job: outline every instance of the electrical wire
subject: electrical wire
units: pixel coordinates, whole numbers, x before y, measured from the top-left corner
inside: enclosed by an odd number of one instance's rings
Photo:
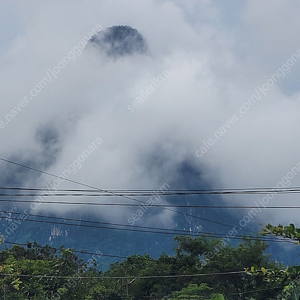
[[[228,189],[184,190],[170,190],[172,189],[164,190],[100,190],[100,191],[81,189],[60,189],[62,190],[54,189],[28,188],[11,187],[0,187],[0,190],[23,191],[48,192],[44,194],[33,193],[35,194],[20,194],[22,193],[14,194],[0,194],[0,196],[41,196],[45,197],[52,196],[94,196],[101,197],[116,196],[124,197],[127,196],[140,196],[138,197],[148,196],[146,197],[157,195],[161,196],[192,195],[211,195],[246,194],[250,195],[257,194],[267,194],[272,193],[277,194],[300,193],[300,187],[283,188],[285,189],[258,188],[248,189],[250,188],[236,189]],[[65,192],[60,194],[57,192]]]
[[[48,172],[43,171],[18,163],[0,157],[0,161],[2,161],[8,163],[37,172],[53,177],[58,178],[60,178],[66,181],[97,190],[103,192],[108,192],[106,190],[100,189],[99,188],[72,180],[55,175]],[[204,218],[190,214],[175,210],[170,208],[164,207],[162,209],[174,212],[175,213],[180,214],[186,216],[204,221],[222,226],[224,226],[228,228],[229,228],[233,227],[231,225],[216,221]],[[125,196],[120,195],[112,193],[116,196],[119,196],[129,200],[141,203],[145,204],[144,203],[144,202],[131,197]],[[249,232],[251,232],[251,231],[244,228],[242,230]]]
[[[51,224],[58,225],[71,226],[97,229],[114,230],[133,232],[149,233],[156,234],[174,235],[187,236],[198,236],[213,237],[219,239],[224,238],[236,240],[242,240],[244,239],[262,241],[267,242],[271,242],[282,243],[280,242],[289,243],[294,243],[287,239],[281,238],[283,237],[278,238],[258,237],[248,236],[244,236],[236,234],[230,234],[232,235],[222,233],[202,232],[193,232],[181,231],[169,229],[169,231],[161,231],[161,228],[154,228],[159,231],[150,230],[134,229],[123,228],[91,225],[85,224],[78,224],[63,222],[43,220],[38,220],[30,219],[26,218],[26,219],[21,220],[27,222],[31,222]],[[11,220],[16,220],[20,221],[20,219],[15,217],[10,217]],[[117,226],[122,226],[121,224]],[[232,228],[233,232],[235,230]]]
[[[71,250],[75,253],[89,255],[99,255],[99,253],[91,252],[89,252],[84,250],[78,251],[80,250]],[[3,244],[13,245],[24,246],[28,247],[29,246],[27,245],[31,243],[23,244],[25,243],[18,243],[14,242],[4,241]],[[125,259],[128,257],[124,256],[114,255],[109,254],[105,254],[101,253],[100,256],[106,257],[119,258]],[[61,249],[53,247],[47,245],[49,248],[54,250],[58,251]],[[46,246],[38,245],[36,246],[39,247],[44,247]]]
[[[194,277],[215,276],[230,275],[239,274],[243,274],[241,273],[248,274],[244,272],[246,271],[233,271],[229,272],[221,272],[211,273],[189,274],[167,275],[160,275],[138,276],[80,276],[80,278],[85,279],[138,279],[145,279],[164,278],[173,278],[190,277]],[[55,278],[68,279],[71,277],[69,276],[40,275],[18,274],[10,274],[2,273],[4,274],[0,274],[0,276],[16,276],[21,277],[42,278]]]
[[[131,207],[145,207],[149,208],[151,207],[164,208],[168,207],[183,208],[207,208],[211,209],[215,208],[222,209],[260,209],[258,210],[265,209],[296,209],[300,208],[300,206],[242,206],[236,205],[232,206],[224,205],[184,205],[162,204],[153,204],[151,203],[144,205],[124,203],[107,203],[91,202],[57,201],[41,201],[40,204],[48,204],[71,205],[75,205],[98,206],[108,206]],[[0,199],[0,202],[23,203],[33,203],[38,202],[35,200],[18,200],[4,199]]]
[[[154,229],[154,230],[169,231],[171,230],[175,232],[182,233],[186,233],[189,232],[185,230],[171,229],[170,229],[159,227],[144,226],[138,225],[122,224],[118,223],[106,222],[95,221],[78,219],[71,218],[59,217],[41,215],[33,214],[29,214],[22,212],[13,212],[1,210],[0,212],[4,213],[5,214],[19,215],[42,218],[48,218],[58,220],[80,222],[91,224],[111,225],[116,226],[133,228]],[[3,216],[4,219],[5,217],[9,219],[11,217],[7,216]],[[80,226],[80,225],[81,224],[77,225]]]

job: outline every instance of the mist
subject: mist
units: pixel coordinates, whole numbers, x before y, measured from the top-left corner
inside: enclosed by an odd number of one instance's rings
[[[298,148],[300,143],[297,131],[300,120],[299,86],[297,81],[300,70],[300,53],[296,31],[299,26],[299,5],[270,1],[257,5],[257,1],[244,1],[244,5],[236,5],[238,1],[229,1],[226,7],[215,1],[127,1],[125,10],[123,1],[100,1],[87,3],[67,1],[60,3],[13,2],[4,1],[3,10],[20,22],[11,26],[11,35],[1,33],[0,82],[2,93],[0,124],[2,142],[0,146],[1,157],[30,165],[56,175],[68,174],[66,178],[103,189],[148,189],[157,190],[166,183],[173,189],[178,188],[170,184],[180,176],[179,166],[187,162],[199,171],[199,185],[204,183],[214,188],[274,187],[281,181],[287,187],[300,185]],[[115,25],[127,25],[137,29],[147,42],[148,52],[113,58],[98,50],[78,43],[91,38],[92,34]],[[0,163],[7,179],[13,177],[19,186],[42,187],[52,184],[54,179],[46,175],[18,176],[19,169]],[[297,222],[297,210],[264,210],[255,217],[254,222]],[[121,220],[126,223],[136,209],[107,207],[90,211],[105,220]],[[175,214],[165,210],[155,214],[145,214],[142,222],[167,226],[172,223]],[[72,208],[52,205],[41,205],[35,210],[66,214],[80,210],[76,205]],[[249,196],[223,197],[224,203],[254,205],[258,197]],[[296,204],[296,196],[277,195],[265,205]],[[81,188],[65,180],[57,188]],[[231,212],[242,219],[248,210]],[[105,201],[117,201],[113,196]],[[166,203],[168,199],[160,199],[160,203]],[[127,201],[118,197],[118,203]],[[89,201],[84,198],[75,201]]]

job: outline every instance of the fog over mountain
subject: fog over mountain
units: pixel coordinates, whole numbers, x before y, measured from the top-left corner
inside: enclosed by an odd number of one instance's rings
[[[230,188],[292,186],[300,186],[299,148],[298,129],[300,122],[299,84],[300,58],[298,36],[300,5],[273,0],[257,1],[177,1],[129,0],[125,2],[105,0],[75,3],[67,0],[60,3],[11,2],[5,1],[1,4],[2,13],[6,12],[10,35],[0,32],[1,43],[0,50],[0,84],[2,92],[0,124],[1,132],[0,156],[68,179],[103,189],[142,189],[159,190],[166,182],[172,189],[199,188]],[[42,204],[33,213],[54,213],[62,216],[77,215],[89,215],[103,220],[127,223],[138,208],[105,207],[97,208]],[[44,187],[54,185],[55,178],[2,162],[1,185]],[[174,228],[182,221],[187,230],[201,225],[203,231],[210,231],[212,225],[208,222],[181,217],[172,211],[150,208],[136,223]],[[260,209],[244,228],[249,229],[261,223],[298,223],[298,210]],[[190,209],[183,210],[208,219],[236,225],[249,213],[249,209],[219,210]],[[241,195],[235,196],[184,199],[184,203],[197,204],[202,200],[212,203],[255,206],[264,196]],[[298,195],[282,194],[265,200],[266,205],[298,204]],[[65,180],[55,184],[56,189],[85,188]],[[123,198],[110,196],[105,202],[129,202]],[[157,202],[162,203],[181,201],[161,197]],[[86,197],[78,197],[72,201],[91,201]]]
[[[98,32],[97,34],[90,39],[90,44],[105,52],[108,56],[112,56],[117,57],[127,55],[132,55],[138,53],[144,53],[147,51],[147,47],[146,42],[141,34],[135,29],[129,26],[112,26],[103,31]]]

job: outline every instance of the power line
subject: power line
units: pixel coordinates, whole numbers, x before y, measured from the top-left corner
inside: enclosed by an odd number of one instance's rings
[[[243,274],[241,273],[248,274],[244,272],[246,271],[233,271],[229,272],[221,272],[211,273],[189,274],[167,275],[159,275],[137,276],[80,276],[80,278],[85,279],[145,279],[164,278],[171,278],[190,277],[194,277],[215,276],[230,275],[239,274]],[[16,276],[21,277],[42,278],[54,278],[69,279],[71,276],[40,275],[18,274],[10,274],[2,273],[0,276]]]
[[[73,252],[75,253],[89,255],[99,255],[99,253],[84,251],[86,250],[76,250],[72,249]],[[6,241],[4,241],[3,244],[13,245],[24,246],[28,247],[29,246],[27,245],[31,243],[23,244],[25,243],[18,243]],[[105,254],[101,253],[100,256],[116,258],[120,258],[124,259],[128,258],[125,256],[113,255],[109,254]],[[58,248],[52,247],[48,245],[47,245],[50,249],[57,250],[61,250]],[[36,246],[39,247],[44,247],[46,246],[38,245]]]
[[[151,229],[165,231],[169,231],[171,230],[175,232],[181,233],[185,233],[188,231],[184,230],[174,229],[170,229],[159,227],[144,226],[138,225],[122,224],[118,223],[106,222],[95,221],[78,219],[70,218],[58,217],[41,215],[33,214],[26,214],[26,216],[44,218],[56,219],[66,221],[71,221],[80,222],[91,224],[98,224],[118,226],[125,227],[136,228]],[[24,215],[24,212],[20,213],[21,212],[15,212],[5,211],[1,210],[0,212],[8,214],[17,215]],[[80,226],[80,225],[81,224],[77,225]]]
[[[137,232],[146,233],[159,234],[174,235],[179,234],[176,232],[172,232],[152,231],[148,230],[132,229],[122,228],[118,228],[103,226],[96,226],[84,224],[75,224],[63,222],[46,221],[42,220],[37,220],[25,219],[22,221],[29,222],[33,222],[50,224],[61,225],[69,226],[82,227],[99,229],[116,230],[122,231]],[[178,235],[190,236],[192,234],[190,233],[183,233],[183,232]],[[13,219],[18,220],[18,218],[10,218]]]
[[[226,209],[260,209],[258,210],[265,209],[296,209],[300,208],[300,206],[242,206],[234,205],[236,206],[220,205],[184,205],[162,204],[151,204],[153,203],[148,204],[143,202],[146,205],[123,203],[110,203],[88,202],[82,202],[60,201],[42,201],[41,204],[48,204],[71,205],[75,205],[98,206],[109,206],[132,207],[144,207],[151,208],[149,207],[165,208],[169,207],[182,208],[216,208],[221,209],[219,208]],[[18,200],[4,199],[0,199],[0,202],[25,203],[35,203],[37,200]]]
[[[124,228],[120,228],[120,230],[130,231],[147,232],[152,233],[179,234],[190,234],[187,230],[169,229],[156,227],[144,226],[134,226],[127,224],[119,224],[106,222],[88,221],[81,220],[77,219],[65,218],[47,217],[45,218],[50,218],[62,220],[68,220],[77,222],[81,222],[93,224],[100,224],[124,227],[136,228],[149,229],[160,230],[158,231],[153,231],[129,229]],[[53,224],[70,226],[83,227],[97,228],[102,229],[113,229],[118,230],[119,228],[103,226],[96,226],[94,225],[86,226],[86,224],[78,224],[62,222],[53,221],[53,222],[45,220],[38,220],[26,219],[28,218],[21,220],[24,221],[37,222]],[[19,220],[19,218],[15,217],[9,217],[10,220]],[[42,216],[36,215],[27,215],[29,216],[40,217]],[[20,214],[22,213],[17,213]]]
[[[28,169],[53,177],[62,179],[66,181],[80,185],[94,189],[98,191],[104,192],[108,192],[106,190],[100,189],[96,187],[89,185],[65,178],[64,177],[55,175],[48,172],[43,171],[18,163],[0,157],[0,161],[2,161]],[[200,219],[200,220],[223,226],[228,227],[226,228],[231,228],[233,227],[229,225],[221,222],[215,221],[190,214],[175,210],[166,207],[162,208],[162,209],[174,212],[175,213],[179,214],[193,218]],[[144,205],[144,202],[131,197],[119,195],[122,197],[136,202],[143,203]],[[244,228],[242,230],[249,232],[252,232]],[[115,196],[119,196],[118,194],[115,194]]]
[[[1,196],[5,196],[9,195],[14,196],[45,196],[45,197],[57,195],[62,196],[106,196],[117,196],[121,197],[130,196],[147,196],[156,195],[165,196],[188,195],[211,195],[216,194],[216,195],[239,194],[267,194],[272,193],[277,194],[296,193],[300,193],[300,187],[283,188],[285,189],[258,188],[248,189],[250,188],[236,189],[210,189],[202,190],[204,189],[196,190],[134,190],[106,190],[98,189],[98,191],[82,189],[51,189],[33,188],[11,187],[0,187],[0,191],[1,190],[27,191],[48,192],[45,194],[19,194],[0,194]],[[58,194],[58,192],[69,192],[67,193]],[[70,194],[71,192],[75,192],[75,194]],[[81,192],[82,194],[78,193]]]
[[[160,228],[154,228],[159,231],[148,230],[121,228],[102,226],[91,225],[85,224],[76,224],[72,223],[62,222],[43,220],[26,219],[21,220],[27,222],[33,222],[50,224],[59,225],[70,226],[99,229],[114,230],[133,232],[149,233],[156,234],[174,235],[189,236],[198,236],[213,237],[218,239],[225,238],[236,240],[241,240],[246,238],[249,240],[255,240],[267,242],[274,242],[281,243],[279,242],[290,243],[294,242],[287,240],[283,238],[272,238],[262,237],[244,236],[236,234],[231,236],[227,234],[222,233],[202,232],[189,232],[181,230],[174,230],[170,229],[169,231],[164,231]],[[19,220],[19,218],[11,217],[10,220]],[[79,219],[75,221],[80,221]],[[117,226],[122,226],[121,224]]]
[[[138,225],[124,224],[108,222],[96,221],[78,219],[61,217],[51,216],[42,215],[36,214],[27,214],[26,212],[26,216],[33,217],[53,219],[65,221],[69,221],[80,222],[91,224],[110,225],[114,226],[125,227],[133,228],[150,229],[164,231],[170,232],[171,231],[177,233],[190,233],[190,231],[189,230],[177,229],[173,229],[158,227],[144,226]],[[201,234],[223,236],[227,236],[227,234],[222,233],[204,232],[202,231],[197,233]],[[17,215],[24,215],[24,212],[12,212],[8,211],[0,210],[0,212],[8,214]],[[249,238],[253,236],[237,235],[236,236],[244,238],[244,237]],[[72,224],[75,226],[80,226],[80,224]],[[275,239],[278,240],[279,236]],[[12,219],[16,219],[18,218],[14,218]],[[236,226],[232,227],[235,228]]]

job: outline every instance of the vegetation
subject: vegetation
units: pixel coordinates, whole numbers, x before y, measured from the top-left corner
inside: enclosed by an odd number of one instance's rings
[[[154,259],[147,255],[133,255],[121,262],[114,262],[106,272],[97,271],[97,266],[104,258],[99,254],[88,257],[87,262],[81,259],[70,249],[61,248],[57,250],[48,246],[41,246],[36,243],[30,243],[25,247],[15,245],[0,252],[0,298],[9,300],[38,299],[65,299],[84,300],[109,299],[113,300],[124,299],[204,299],[222,300],[245,299],[249,300],[272,299],[299,299],[299,294],[297,277],[300,272],[300,267],[283,270],[283,266],[275,263],[265,252],[267,245],[260,240],[253,240],[245,239],[236,247],[221,243],[218,239],[203,237],[194,238],[185,236],[179,236],[174,238],[177,243],[174,256],[163,253],[158,259]],[[293,233],[282,228],[281,232],[285,233],[287,237],[300,239],[295,228]],[[269,225],[267,234],[279,233],[276,228]]]

